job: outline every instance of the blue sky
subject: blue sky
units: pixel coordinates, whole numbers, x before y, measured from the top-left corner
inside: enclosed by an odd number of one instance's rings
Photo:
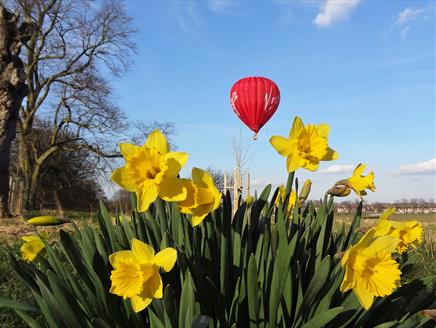
[[[182,174],[188,176],[193,166],[204,168],[210,166],[229,171],[234,165],[230,140],[242,134],[242,143],[248,147],[248,163],[245,168],[250,171],[253,185],[259,188],[269,182],[275,185],[286,182],[285,158],[279,156],[267,141],[273,135],[287,135],[293,119],[297,114],[306,123],[331,125],[330,144],[341,156],[336,162],[323,162],[318,172],[296,171],[299,179],[309,178],[313,181],[312,198],[318,198],[336,181],[351,175],[350,169],[361,162],[368,164],[366,169],[375,171],[377,191],[365,198],[369,201],[392,201],[404,198],[436,198],[435,67],[435,3],[431,1],[323,1],[126,1],[126,8],[138,32],[135,39],[139,47],[134,69],[114,84],[119,103],[131,119],[170,121],[175,123],[178,134],[174,139],[178,150],[189,152],[190,158]],[[229,91],[234,82],[245,76],[265,76],[275,81],[281,92],[281,103],[275,115],[261,130],[257,141],[252,140],[252,132],[241,123],[231,109],[228,98]]]

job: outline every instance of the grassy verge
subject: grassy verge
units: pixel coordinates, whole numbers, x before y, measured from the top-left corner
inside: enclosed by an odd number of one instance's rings
[[[9,263],[7,254],[8,252],[8,247],[5,243],[5,241],[0,238],[0,296],[2,298],[12,299],[23,302],[33,304],[33,299],[29,290],[21,281],[12,269]],[[5,328],[15,328],[28,327],[13,310],[5,309],[0,309],[0,327]],[[15,251],[19,251],[20,242],[17,241],[10,245]]]

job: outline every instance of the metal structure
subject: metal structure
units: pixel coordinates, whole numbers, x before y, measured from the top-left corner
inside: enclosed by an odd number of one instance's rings
[[[244,196],[244,189],[246,192],[246,197],[251,196],[250,187],[250,173],[242,173],[238,166],[237,168],[233,170],[233,178],[232,185],[228,185],[228,180],[226,171],[224,174],[224,193],[227,189],[231,191],[233,197],[232,208],[232,213],[235,214],[238,206],[238,200],[239,196]],[[245,187],[243,181],[245,175],[246,182]]]

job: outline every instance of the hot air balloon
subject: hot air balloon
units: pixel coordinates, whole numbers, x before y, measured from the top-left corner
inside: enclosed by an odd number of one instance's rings
[[[244,124],[256,133],[253,138],[257,140],[257,134],[264,124],[270,119],[277,109],[280,101],[280,92],[276,84],[270,79],[263,77],[247,77],[241,79],[234,84],[230,92],[230,102],[234,111]]]

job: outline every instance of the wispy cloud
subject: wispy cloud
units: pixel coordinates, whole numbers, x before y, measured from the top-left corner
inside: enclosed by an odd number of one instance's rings
[[[219,14],[224,12],[225,11],[233,5],[233,1],[229,0],[209,0],[208,3],[210,10],[214,12]]]
[[[418,8],[414,9],[410,8],[405,8],[404,10],[399,13],[397,17],[396,24],[401,25],[403,25],[410,22],[415,20],[421,17],[425,14],[425,10],[422,8]]]
[[[319,171],[322,173],[330,174],[345,173],[352,172],[354,168],[354,166],[352,165],[332,165],[327,168],[323,170]]]
[[[398,29],[400,30],[400,36],[403,40],[407,37],[411,30],[411,24],[416,21],[428,18],[428,9],[422,8],[408,8],[408,7],[404,9],[397,15],[396,20],[391,29],[391,30]]]
[[[403,175],[424,174],[435,174],[436,172],[436,158],[434,158],[423,162],[417,163],[400,165],[395,171],[396,174]]]
[[[171,10],[171,15],[175,20],[179,28],[184,32],[193,36],[197,36],[198,32],[204,24],[205,20],[200,13],[198,9],[197,4],[193,1],[185,1],[181,2],[177,1],[173,1],[170,8]]]
[[[327,27],[336,22],[342,21],[348,17],[351,13],[357,6],[361,0],[326,0],[322,7],[320,12],[317,15],[314,20],[314,24],[322,28]]]

